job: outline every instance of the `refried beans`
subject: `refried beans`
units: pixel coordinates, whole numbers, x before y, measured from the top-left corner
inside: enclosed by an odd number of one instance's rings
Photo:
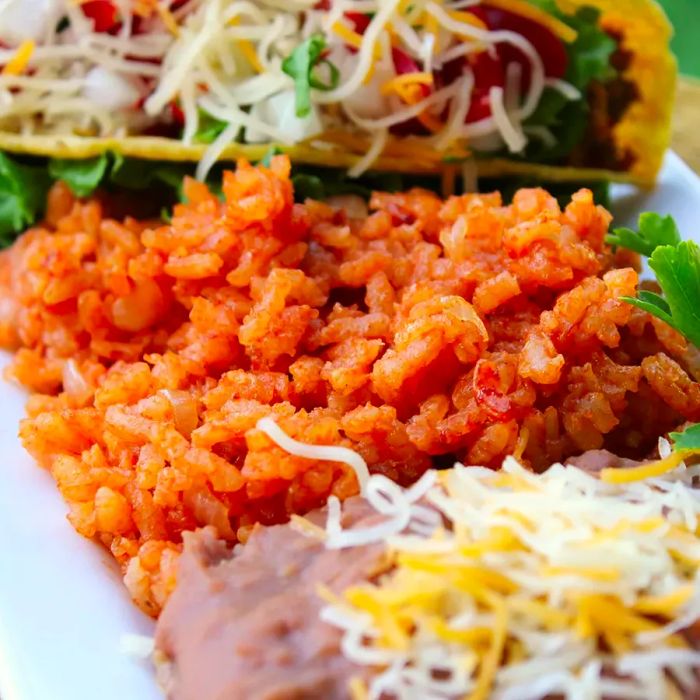
[[[257,527],[239,555],[234,555],[210,528],[186,534],[184,552],[180,560],[178,585],[159,619],[155,644],[161,658],[159,678],[170,700],[343,700],[349,697],[348,685],[353,677],[363,675],[363,670],[346,660],[340,651],[341,632],[318,619],[324,603],[318,591],[320,585],[337,594],[355,584],[367,581],[383,570],[384,548],[380,545],[328,551],[321,539],[305,535],[287,524],[267,528]],[[360,498],[352,498],[344,506],[343,526],[364,526],[379,518]],[[311,522],[322,523],[323,510],[310,515]]]

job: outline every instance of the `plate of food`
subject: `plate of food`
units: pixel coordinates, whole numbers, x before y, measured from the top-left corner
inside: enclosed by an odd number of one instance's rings
[[[85,699],[260,700],[282,699],[475,700],[694,698],[700,691],[700,534],[700,363],[699,180],[668,147],[675,64],[668,48],[671,30],[659,7],[645,0],[292,1],[202,0],[150,2],[11,0],[0,5],[0,319],[3,465],[0,504],[0,695],[3,700]]]

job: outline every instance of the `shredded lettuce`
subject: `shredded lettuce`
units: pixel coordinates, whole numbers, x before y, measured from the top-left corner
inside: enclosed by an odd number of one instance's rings
[[[562,14],[554,0],[529,0],[535,5],[569,25],[577,32],[577,39],[566,47],[568,58],[567,72],[564,79],[575,87],[584,95],[584,99],[570,101],[554,88],[546,87],[536,110],[526,122],[525,126],[542,126],[551,130],[557,144],[549,145],[532,138],[526,150],[525,158],[539,162],[555,162],[569,155],[573,149],[583,138],[589,119],[589,107],[585,95],[592,81],[604,83],[616,78],[616,72],[611,63],[611,57],[617,47],[615,40],[599,27],[600,11],[595,7],[581,7],[575,15]]]

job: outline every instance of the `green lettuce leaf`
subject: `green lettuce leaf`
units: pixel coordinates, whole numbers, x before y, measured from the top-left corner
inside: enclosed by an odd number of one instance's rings
[[[46,197],[51,181],[45,167],[35,167],[21,164],[0,151],[0,246],[7,246],[14,238],[16,233],[33,224],[41,214],[45,205]]]
[[[550,87],[546,88],[536,110],[525,122],[525,126],[542,126],[550,129],[557,142],[552,145],[539,141],[535,137],[531,138],[525,154],[526,159],[539,162],[556,162],[569,155],[583,137],[589,120],[589,107],[585,96],[591,81],[606,82],[614,78],[616,73],[610,62],[612,54],[617,48],[615,40],[599,27],[599,10],[589,7],[580,8],[576,14],[570,15],[561,12],[553,0],[530,0],[530,2],[565,23],[577,32],[576,41],[566,45],[568,64],[564,79],[575,87],[584,95],[584,99],[570,101],[558,91]]]
[[[102,181],[110,166],[110,157],[106,152],[99,156],[87,159],[50,159],[48,166],[48,172],[52,179],[64,181],[75,195],[79,197],[86,197],[92,194]]]

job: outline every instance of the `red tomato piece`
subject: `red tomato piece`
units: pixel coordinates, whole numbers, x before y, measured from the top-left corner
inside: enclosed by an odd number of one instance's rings
[[[84,15],[93,21],[94,30],[97,32],[106,33],[116,28],[119,24],[119,15],[116,7],[108,0],[89,0],[80,5]]]
[[[174,122],[179,125],[184,125],[185,121],[185,116],[183,111],[179,105],[175,102],[170,102],[170,108],[171,114]]]
[[[353,26],[354,31],[360,34],[364,34],[371,21],[371,17],[365,14],[357,12],[345,12],[344,15]]]
[[[392,49],[392,60],[396,71],[399,75],[408,73],[419,72],[422,70],[420,64],[417,62],[408,54],[401,49],[394,47]]]
[[[469,8],[471,12],[485,22],[489,29],[494,30],[504,29],[520,34],[532,44],[542,59],[547,77],[558,78],[563,78],[566,72],[568,63],[568,57],[564,43],[547,28],[534,21],[502,9],[485,6]],[[523,86],[526,91],[529,86],[531,69],[529,60],[519,49],[510,44],[502,43],[497,46],[498,53],[505,66],[513,62],[519,63],[523,68]]]
[[[505,82],[504,65],[500,55],[493,56],[488,52],[484,51],[470,58],[470,62],[475,79],[470,110],[466,119],[467,123],[475,122],[491,116],[490,97],[490,91],[492,87],[503,86]]]
[[[497,366],[492,361],[482,359],[477,362],[474,372],[473,383],[474,396],[478,404],[494,415],[504,418],[508,417],[512,407],[510,398],[504,392]]]

